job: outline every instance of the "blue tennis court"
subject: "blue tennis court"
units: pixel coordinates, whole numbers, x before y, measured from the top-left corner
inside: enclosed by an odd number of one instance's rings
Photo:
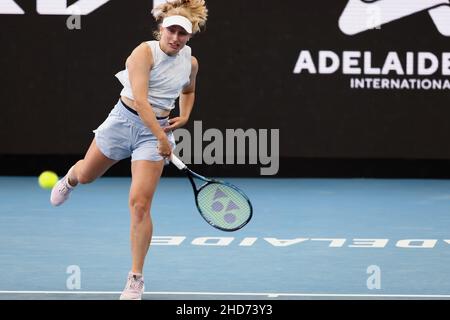
[[[144,268],[146,287],[144,299],[438,299],[450,299],[450,180],[321,179],[231,178],[225,179],[245,190],[254,205],[254,217],[249,224],[237,232],[223,232],[210,227],[197,212],[189,181],[184,178],[162,178],[153,205],[154,238]],[[80,186],[63,206],[54,209],[49,202],[49,192],[38,186],[36,177],[0,177],[0,299],[118,299],[130,267],[128,194],[130,178],[104,177],[89,185]]]

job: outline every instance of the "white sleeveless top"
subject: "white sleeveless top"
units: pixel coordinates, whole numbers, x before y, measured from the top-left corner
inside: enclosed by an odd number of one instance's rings
[[[191,65],[191,48],[185,45],[176,56],[170,56],[163,52],[160,47],[158,41],[148,41],[147,43],[151,49],[154,61],[152,69],[150,71],[150,77],[148,87],[148,100],[153,107],[165,110],[172,110],[175,106],[175,100],[180,96],[182,89],[190,83]],[[128,69],[119,72],[115,75],[119,80],[123,86],[123,88],[120,94],[133,100],[134,99],[129,79]]]

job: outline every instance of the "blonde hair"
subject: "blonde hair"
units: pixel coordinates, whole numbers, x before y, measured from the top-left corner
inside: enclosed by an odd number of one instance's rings
[[[201,28],[205,26],[208,14],[208,10],[205,4],[205,0],[166,0],[166,2],[156,7],[151,11],[158,25],[161,24],[164,18],[169,16],[176,15],[180,15],[185,17],[191,21],[192,25],[192,30],[193,34],[200,32]],[[154,32],[155,39],[160,39],[160,34],[159,30]]]

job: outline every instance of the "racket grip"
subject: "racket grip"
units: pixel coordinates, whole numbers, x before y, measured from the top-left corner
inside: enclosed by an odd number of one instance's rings
[[[171,156],[171,160],[170,158],[171,162],[179,169],[182,170],[187,167],[186,166],[181,160],[172,153]]]

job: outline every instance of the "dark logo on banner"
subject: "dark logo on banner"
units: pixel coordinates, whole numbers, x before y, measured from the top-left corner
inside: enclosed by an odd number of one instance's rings
[[[342,32],[348,35],[354,35],[374,28],[419,12],[427,10],[440,33],[445,36],[450,36],[450,0],[349,0],[339,20],[339,26]]]
[[[293,71],[294,74],[334,74],[351,75],[350,82],[350,88],[355,89],[434,90],[450,90],[450,52],[435,53],[426,51],[414,52],[415,51],[401,52],[392,51],[382,54],[368,50],[364,51],[355,50],[338,52],[331,50],[302,50],[299,55]],[[378,28],[382,25],[422,11],[428,11],[438,30],[443,36],[450,36],[450,0],[349,0],[339,20],[339,26],[341,31],[348,35],[354,35],[372,29]],[[382,58],[383,63],[375,63]]]

